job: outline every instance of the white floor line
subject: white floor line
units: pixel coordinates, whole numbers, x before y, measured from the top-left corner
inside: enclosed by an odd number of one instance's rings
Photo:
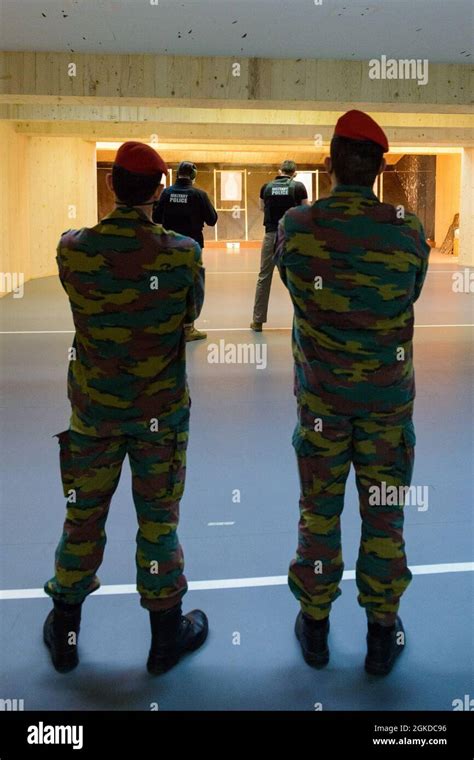
[[[458,327],[474,327],[474,323],[465,323],[461,324],[415,324],[415,332],[417,328],[435,328]],[[240,332],[244,331],[246,332],[250,331],[250,327],[226,328],[228,327],[220,328],[209,328],[204,326],[204,330],[207,332]],[[275,331],[292,331],[291,325],[286,327],[264,327],[262,332]]]
[[[235,521],[232,522],[230,521],[226,522],[208,522],[207,526],[230,526],[235,525]]]
[[[192,581],[188,583],[189,591],[278,586],[287,584],[287,576],[267,576],[265,577],[255,577],[197,581]],[[474,562],[453,563],[420,565],[409,567],[413,575],[424,575],[466,572],[474,572]],[[46,596],[42,588],[14,589],[0,591],[0,600],[12,600],[42,598]],[[136,588],[134,584],[124,584],[122,585],[108,585],[100,587],[95,593],[99,595],[109,595],[136,594]],[[355,580],[355,570],[344,571],[343,580]]]
[[[75,330],[32,330],[30,331],[0,331],[0,335],[14,335],[47,334],[74,334]],[[420,324],[415,324],[415,330],[418,328],[447,328],[470,327],[474,327],[474,323],[463,323],[461,324],[430,324],[426,325]],[[234,327],[208,328],[204,326],[204,329],[208,332],[249,332],[251,327]],[[276,331],[291,331],[291,326],[285,327],[265,327],[263,332]]]
[[[224,328],[209,328],[205,325],[202,329],[208,332],[251,332],[250,327]],[[265,327],[263,332],[276,331],[291,331],[292,327]]]
[[[206,268],[206,276],[211,274],[215,275],[236,274],[245,274],[258,275],[259,271],[240,270],[236,271],[211,271]],[[428,270],[428,274],[446,273],[450,273],[459,272],[460,265],[453,264],[453,267],[458,267],[458,268],[448,269],[449,270],[441,269],[434,269],[432,268]],[[431,266],[436,266],[436,264]]]

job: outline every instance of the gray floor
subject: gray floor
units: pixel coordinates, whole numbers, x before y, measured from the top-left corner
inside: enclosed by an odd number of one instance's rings
[[[471,571],[416,575],[401,605],[407,633],[407,650],[388,679],[378,681],[364,674],[365,618],[356,601],[355,582],[347,579],[332,614],[331,663],[324,671],[312,671],[302,660],[292,629],[298,606],[285,585],[190,591],[184,605],[204,607],[210,618],[212,632],[204,648],[161,679],[151,679],[144,669],[149,637],[147,617],[134,594],[94,596],[85,605],[80,643],[81,666],[69,676],[56,675],[41,644],[41,623],[50,605],[48,598],[0,600],[2,669],[0,698],[24,698],[26,709],[87,709],[148,710],[156,702],[160,709],[221,710],[313,710],[316,702],[326,710],[451,710],[453,700],[473,693],[472,670],[473,600]],[[210,330],[208,341],[265,342],[268,347],[268,370],[260,371],[251,365],[209,365],[205,342],[188,346],[188,371],[193,401],[187,485],[182,507],[181,536],[189,581],[284,576],[296,543],[298,484],[290,437],[295,419],[289,330],[272,330],[254,336],[249,330],[259,251],[229,253],[206,250],[207,298],[198,326]],[[72,330],[66,297],[55,277],[27,283],[23,299],[4,298],[0,302],[2,317],[0,344],[3,384],[1,403],[2,496],[0,588],[5,589],[36,589],[51,575],[53,555],[65,509],[59,480],[57,441],[51,437],[68,426],[68,407],[65,393],[66,357],[72,334],[30,332]],[[457,267],[449,258],[433,264],[416,311],[417,325],[415,344],[418,395],[416,404],[417,454],[413,484],[429,486],[429,509],[407,508],[406,541],[411,566],[471,562],[473,544],[472,415],[473,315],[471,294],[453,294],[451,274]],[[127,466],[110,511],[106,557],[100,575],[103,584],[133,584],[135,521]],[[355,488],[351,476],[342,523],[346,569],[354,568],[360,529]],[[289,299],[276,274],[270,304],[269,328],[289,328],[292,319]],[[241,504],[232,503],[232,490],[241,490]],[[234,525],[208,526],[209,522],[230,522]],[[234,633],[240,633],[240,645],[233,645]]]

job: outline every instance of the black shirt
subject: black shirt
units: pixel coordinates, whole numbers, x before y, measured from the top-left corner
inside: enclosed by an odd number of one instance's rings
[[[192,185],[192,180],[185,178],[178,178],[174,184],[163,190],[158,201],[154,206],[152,218],[154,222],[162,224],[165,228],[195,239],[203,249],[204,241],[202,232],[204,224],[211,226],[216,224],[218,216],[206,192]]]
[[[303,200],[308,199],[306,188],[303,183],[296,181],[285,175],[277,175],[272,181],[263,185],[260,191],[260,197],[264,202],[264,224],[266,232],[276,232],[278,228],[278,223],[281,218],[288,209],[301,204]]]

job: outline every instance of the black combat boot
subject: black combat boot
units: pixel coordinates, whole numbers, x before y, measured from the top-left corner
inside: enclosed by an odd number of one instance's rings
[[[304,659],[311,666],[316,668],[325,666],[329,661],[329,650],[327,642],[330,625],[329,624],[329,617],[322,620],[316,620],[306,615],[301,610],[296,618],[295,629],[296,635],[300,643]]]
[[[47,616],[43,629],[43,639],[50,652],[53,665],[58,672],[65,673],[74,669],[79,663],[77,643],[80,627],[82,604],[70,605],[54,600],[54,607]]]
[[[377,623],[368,623],[367,646],[367,656],[365,662],[365,668],[367,672],[373,675],[387,675],[391,670],[397,658],[401,653],[405,645],[405,635],[403,625],[401,619],[397,616],[395,624],[389,627],[381,625]]]
[[[194,610],[182,616],[181,604],[165,611],[150,611],[150,618],[152,634],[152,641],[146,668],[151,675],[160,675],[173,667],[185,653],[197,650],[206,640],[208,633],[208,621],[206,615],[201,610]]]

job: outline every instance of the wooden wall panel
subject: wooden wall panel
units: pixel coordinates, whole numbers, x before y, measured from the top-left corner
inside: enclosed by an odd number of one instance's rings
[[[95,224],[97,219],[97,196],[95,154],[95,144],[74,138],[38,137],[30,137],[28,169],[28,189],[32,245],[31,254],[31,277],[41,277],[57,273],[55,258],[57,241],[64,230]]]
[[[251,58],[132,55],[116,55],[52,53],[4,52],[0,54],[3,76],[0,80],[0,93],[11,95],[42,95],[152,99],[174,99],[185,101],[205,100],[254,104],[258,102],[286,103],[289,108],[294,101],[373,103],[388,103],[396,111],[402,103],[416,110],[423,110],[429,104],[442,104],[456,109],[472,109],[473,71],[469,64],[430,64],[428,83],[420,86],[415,80],[369,79],[369,61],[261,59]],[[69,77],[66,67],[71,61],[77,65],[77,77]],[[233,76],[234,63],[240,63],[240,76]]]
[[[465,266],[474,267],[474,247],[473,243],[474,239],[474,148],[466,148],[463,152],[461,166],[461,194],[460,217],[460,234],[459,263]],[[470,285],[471,289],[470,292],[472,295],[472,278]]]
[[[455,214],[460,211],[461,163],[461,155],[457,154],[446,154],[436,156],[436,187],[435,210],[435,240],[438,247],[442,245],[443,241]]]
[[[76,137],[64,138],[41,136],[28,136],[15,132],[13,124],[0,121],[0,141],[5,157],[0,175],[0,223],[2,231],[0,238],[0,272],[23,272],[25,280],[55,274],[57,270],[55,259],[57,242],[61,233],[67,229],[96,224],[97,214],[96,152],[94,143]],[[69,218],[69,206],[76,206],[76,218]]]
[[[30,138],[15,132],[13,123],[0,122],[0,143],[3,157],[0,175],[0,273],[22,273],[25,281],[30,278],[29,216],[29,199],[25,191],[27,172],[27,147]],[[8,290],[6,281],[1,280],[0,297],[4,296]]]

